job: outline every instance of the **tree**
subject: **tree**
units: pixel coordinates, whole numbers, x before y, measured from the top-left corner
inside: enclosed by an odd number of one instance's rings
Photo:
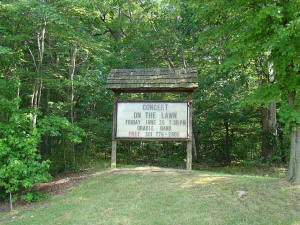
[[[297,13],[299,10],[299,2],[295,1],[278,1],[270,0],[258,3],[254,1],[202,1],[200,7],[197,7],[198,11],[198,15],[212,22],[216,16],[219,20],[212,26],[208,27],[201,35],[204,40],[224,40],[227,49],[230,48],[232,53],[226,57],[225,65],[232,67],[238,66],[246,63],[250,63],[263,55],[269,55],[263,67],[268,67],[268,64],[273,64],[274,74],[274,82],[267,82],[254,92],[257,104],[263,102],[267,105],[275,100],[280,101],[282,105],[281,110],[281,117],[285,122],[286,125],[291,127],[291,155],[289,173],[289,181],[299,183],[300,178],[299,173],[299,137],[298,133],[299,125],[299,111],[298,107],[299,103],[299,57],[297,56],[299,47],[299,17]],[[217,15],[211,19],[212,14]],[[195,2],[190,4],[196,4]]]
[[[40,135],[35,127],[32,130],[32,115],[27,111],[19,108],[20,101],[20,97],[13,97],[19,85],[18,81],[14,79],[7,80],[0,80],[0,111],[4,113],[5,117],[0,117],[0,182],[1,198],[6,197],[1,194],[10,195],[10,201],[12,201],[11,196],[15,199],[21,191],[30,189],[35,185],[49,180],[51,176],[48,172],[50,164],[48,160],[44,161],[40,161],[41,157],[38,153],[37,147],[40,141]],[[31,199],[34,196],[29,195]]]

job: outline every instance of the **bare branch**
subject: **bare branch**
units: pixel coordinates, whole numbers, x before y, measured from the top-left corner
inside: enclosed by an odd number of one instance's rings
[[[33,60],[34,66],[35,64],[36,72],[38,72],[38,69],[35,58],[30,48],[28,48],[28,49]]]

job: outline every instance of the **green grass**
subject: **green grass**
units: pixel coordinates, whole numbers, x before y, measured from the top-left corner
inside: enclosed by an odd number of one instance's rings
[[[99,172],[83,181],[67,192],[53,196],[50,200],[24,207],[18,206],[14,212],[0,213],[0,224],[20,224],[24,225],[45,224],[111,224],[116,225],[135,224],[139,225],[144,224],[162,225],[171,224],[251,224],[276,224],[293,225],[300,224],[300,186],[292,186],[284,181],[277,178],[254,176],[232,175],[221,173],[195,171],[191,173],[119,173]],[[237,192],[242,190],[248,194],[240,199]]]
[[[285,178],[286,176],[287,171],[286,167],[282,166],[273,166],[267,165],[259,166],[251,165],[247,166],[237,165],[230,165],[226,166],[214,167],[204,164],[193,164],[193,169],[196,170],[205,170],[230,174],[235,175],[247,175],[262,176],[266,177]]]

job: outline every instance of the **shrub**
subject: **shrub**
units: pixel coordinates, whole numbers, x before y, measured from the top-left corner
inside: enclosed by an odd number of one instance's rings
[[[8,197],[8,193],[15,194],[20,193],[21,191],[30,189],[36,184],[49,180],[51,177],[48,172],[50,164],[50,161],[42,161],[37,149],[38,144],[40,140],[40,136],[36,129],[31,127],[31,117],[29,113],[23,113],[16,111],[11,114],[9,121],[6,123],[0,123],[0,190],[3,189]]]

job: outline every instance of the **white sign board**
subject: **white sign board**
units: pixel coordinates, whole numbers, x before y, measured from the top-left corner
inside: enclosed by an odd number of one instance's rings
[[[116,129],[115,138],[153,139],[188,139],[188,102],[117,102]]]

